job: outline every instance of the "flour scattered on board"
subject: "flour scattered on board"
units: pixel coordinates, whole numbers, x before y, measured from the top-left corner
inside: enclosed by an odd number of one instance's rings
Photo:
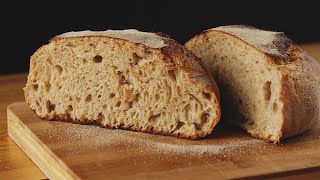
[[[260,140],[249,138],[251,137],[243,138],[234,138],[223,143],[215,141],[211,141],[207,139],[194,141],[172,137],[152,135],[148,134],[122,130],[114,130],[106,129],[95,126],[82,125],[57,122],[49,122],[60,127],[52,127],[53,124],[41,128],[45,129],[46,137],[49,135],[53,141],[59,141],[61,145],[67,148],[72,144],[73,148],[70,148],[70,153],[75,153],[75,154],[87,151],[91,149],[114,149],[118,147],[119,151],[126,152],[137,151],[147,153],[171,155],[186,155],[195,157],[208,156],[219,154],[225,154],[230,153],[235,150],[239,150],[241,148],[245,148],[259,144],[263,144],[264,142]],[[59,128],[59,131],[55,130]],[[77,148],[74,148],[75,144]],[[114,153],[113,151],[108,153]]]

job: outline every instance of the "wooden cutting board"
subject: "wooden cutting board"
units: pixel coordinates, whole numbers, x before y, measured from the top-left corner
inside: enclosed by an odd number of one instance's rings
[[[307,172],[320,170],[320,125],[303,135],[283,141],[281,144],[270,144],[253,138],[241,131],[219,125],[210,137],[197,141],[118,130],[104,129],[96,126],[82,125],[53,121],[40,120],[31,109],[23,102],[11,104],[8,108],[8,134],[38,167],[51,179],[103,179],[107,178],[154,179],[175,179],[179,178],[186,179],[224,179],[250,177],[257,178],[277,177],[286,174]]]

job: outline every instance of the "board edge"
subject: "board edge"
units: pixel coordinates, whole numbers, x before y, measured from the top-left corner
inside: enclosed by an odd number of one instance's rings
[[[8,135],[15,143],[35,164],[49,179],[81,179],[70,169],[57,157],[54,154],[49,148],[44,145],[40,144],[41,140],[26,126],[22,123],[14,112],[17,106],[25,105],[25,102],[17,102],[11,104],[7,106],[7,117]],[[30,144],[26,143],[28,142],[33,142]],[[23,133],[23,136],[18,134]],[[49,154],[46,156],[43,154]]]

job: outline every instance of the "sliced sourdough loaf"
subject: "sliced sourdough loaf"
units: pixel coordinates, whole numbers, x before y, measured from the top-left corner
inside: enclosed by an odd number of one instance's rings
[[[222,119],[241,127],[254,136],[268,141],[277,142],[284,138],[297,135],[306,131],[314,127],[319,120],[320,116],[320,68],[318,63],[305,52],[296,45],[281,32],[275,32],[260,30],[252,27],[235,25],[233,26],[226,26],[210,29],[194,37],[186,43],[186,47],[201,58],[215,78],[220,89],[223,115]]]
[[[201,138],[211,133],[214,127],[218,122],[220,117],[219,92],[214,80],[196,56],[173,40],[153,33],[142,32],[135,30],[109,30],[98,32],[87,31],[77,32],[70,32],[54,37],[49,44],[43,46],[36,51],[31,58],[28,80],[24,89],[26,101],[39,117],[49,120],[59,120],[85,124],[97,124],[103,127],[112,128],[118,128],[193,139]]]

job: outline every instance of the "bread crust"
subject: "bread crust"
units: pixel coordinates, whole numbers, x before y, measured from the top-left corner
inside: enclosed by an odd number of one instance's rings
[[[130,43],[136,46],[141,46],[147,51],[151,49],[157,51],[157,53],[165,59],[169,59],[168,60],[166,65],[174,70],[185,74],[189,82],[192,83],[201,90],[205,92],[210,94],[212,98],[212,102],[216,107],[216,118],[213,119],[213,123],[214,122],[210,128],[212,130],[209,132],[203,132],[196,135],[191,136],[183,134],[174,134],[171,132],[158,131],[154,130],[151,126],[146,128],[136,128],[124,125],[121,125],[116,128],[123,129],[145,132],[154,134],[167,135],[190,139],[198,139],[206,136],[210,134],[216,124],[218,123],[221,116],[221,112],[219,98],[219,90],[212,76],[207,70],[199,58],[198,58],[183,46],[179,44],[175,41],[171,39],[169,39],[167,35],[159,34],[159,33],[154,35],[160,36],[163,41],[167,45],[161,48],[154,48],[142,43],[135,42],[125,39],[102,35],[94,36],[61,37],[57,36],[51,39],[49,44],[54,43],[63,39],[77,38],[81,39],[90,38],[109,38],[113,39],[118,42],[125,43]],[[55,115],[38,116],[43,119],[50,120],[57,120],[81,124],[93,124],[98,125],[101,127],[115,129],[111,126],[105,126],[100,122],[96,120],[80,119],[74,119],[69,116],[65,114],[53,114]],[[35,52],[32,58],[36,58],[39,51],[47,45],[44,45]],[[25,91],[26,100],[27,99],[27,95]],[[30,107],[32,107],[27,100]]]
[[[290,56],[293,61],[286,65],[277,67],[282,74],[282,88],[280,98],[284,104],[283,112],[284,116],[280,132],[283,138],[294,136],[302,133],[316,126],[320,118],[320,68],[318,63],[312,57],[308,56],[305,52],[295,45],[292,44],[294,49],[292,52],[288,52]],[[290,71],[288,66],[291,66],[292,69]]]
[[[278,71],[281,76],[281,80],[280,99],[283,104],[282,115],[283,113],[283,119],[281,119],[281,127],[277,137],[272,139],[255,133],[251,133],[252,136],[271,142],[279,142],[281,139],[298,135],[316,126],[320,118],[320,68],[319,63],[300,48],[282,32],[275,33],[274,41],[270,42],[277,48],[278,53],[269,53],[260,48],[249,43],[247,39],[238,37],[236,33],[225,32],[223,27],[219,27],[219,29],[212,29],[205,31],[198,35],[197,35],[186,43],[187,44],[196,38],[207,38],[212,33],[219,33],[230,36],[239,40],[243,43],[258,51],[267,59],[274,69]],[[225,26],[230,27],[246,29],[257,29],[253,27],[240,25],[241,26]]]

